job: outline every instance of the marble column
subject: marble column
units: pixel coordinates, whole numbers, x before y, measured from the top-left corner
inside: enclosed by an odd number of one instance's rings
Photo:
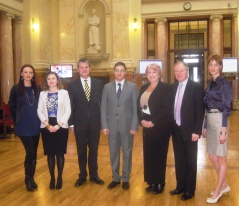
[[[2,57],[1,66],[2,71],[1,72],[1,80],[2,86],[1,84],[2,101],[6,103],[7,103],[9,99],[9,95],[11,88],[12,87],[14,83],[13,74],[13,52],[12,31],[12,19],[14,19],[14,15],[11,14],[6,12],[2,12],[1,15],[1,29],[0,33],[1,37],[1,53]]]
[[[211,54],[215,54],[222,55],[222,45],[223,41],[222,36],[223,32],[222,31],[222,22],[223,16],[221,15],[211,15],[210,18],[212,22],[212,27],[211,38],[211,45],[210,52]]]
[[[163,73],[162,80],[163,82],[167,82],[168,78],[168,68],[166,68],[167,62],[167,47],[168,37],[166,29],[166,25],[167,19],[165,18],[159,18],[155,19],[155,21],[157,24],[157,29],[156,27],[157,32],[156,43],[156,53],[155,58],[158,59],[162,60],[163,67],[162,69]]]
[[[14,81],[16,84],[19,80],[20,68],[21,70],[22,64],[22,18],[20,17],[16,17],[13,21],[13,47],[14,65]]]
[[[113,67],[115,63],[119,61],[123,61],[126,65],[128,68],[128,66],[132,66],[132,63],[130,59],[130,52],[129,31],[129,2],[125,0],[121,1],[114,0],[113,2],[112,13],[112,43],[113,41],[112,48],[113,48],[112,55],[112,61],[110,64],[111,67]]]
[[[237,14],[233,14],[233,18],[234,24],[233,22],[234,27],[233,29],[234,33],[233,35],[234,39],[232,41],[234,45],[238,45],[238,18]],[[238,55],[238,46],[235,46],[235,51],[233,52],[235,52],[234,56],[237,57]]]
[[[146,20],[144,19],[142,19],[141,25],[142,39],[142,49],[143,59],[147,59],[147,43],[146,38],[147,30],[145,28]]]

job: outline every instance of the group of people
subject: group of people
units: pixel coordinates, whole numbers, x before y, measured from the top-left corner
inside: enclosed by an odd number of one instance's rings
[[[136,84],[126,80],[126,65],[122,62],[117,62],[114,67],[115,80],[104,86],[102,81],[90,76],[91,68],[89,61],[85,59],[79,60],[78,65],[79,78],[68,84],[68,91],[63,89],[60,79],[56,73],[51,72],[46,75],[45,91],[42,91],[35,81],[35,69],[30,65],[24,65],[21,70],[18,84],[13,87],[10,93],[10,108],[15,124],[15,133],[21,140],[26,151],[25,164],[25,183],[28,191],[34,191],[38,187],[34,180],[37,156],[37,150],[40,133],[42,137],[44,152],[47,158],[50,175],[49,189],[62,189],[62,176],[64,165],[64,156],[66,152],[68,136],[68,126],[70,131],[75,134],[80,174],[74,185],[78,187],[86,183],[87,177],[94,183],[103,185],[104,181],[98,176],[98,165],[97,160],[101,128],[104,135],[108,136],[112,174],[112,182],[108,185],[108,189],[114,188],[122,183],[122,189],[127,191],[130,187],[129,182],[132,164],[133,135],[137,132],[139,124],[143,129],[143,144],[144,180],[148,185],[145,191],[157,194],[164,192],[165,183],[166,165],[169,141],[171,134],[173,143],[175,161],[176,179],[177,184],[175,190],[169,191],[171,195],[183,194],[180,199],[185,200],[191,199],[195,194],[196,186],[198,141],[201,136],[206,137],[207,143],[207,151],[218,176],[217,186],[206,201],[214,204],[224,193],[229,192],[230,188],[226,181],[228,129],[228,121],[232,98],[232,89],[230,83],[221,77],[222,59],[219,55],[211,55],[208,60],[208,70],[212,77],[205,92],[200,84],[189,79],[189,69],[187,64],[182,61],[177,61],[174,66],[174,71],[176,82],[171,85],[161,82],[162,72],[160,66],[156,64],[148,65],[145,73],[149,82],[143,85],[139,93]],[[120,171],[120,155],[122,149],[122,175]],[[58,174],[56,179],[54,171],[56,163]]]

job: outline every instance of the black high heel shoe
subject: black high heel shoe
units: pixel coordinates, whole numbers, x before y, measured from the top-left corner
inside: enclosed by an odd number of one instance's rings
[[[145,187],[145,191],[148,192],[153,192],[155,188],[155,184],[150,184],[146,189]]]
[[[49,189],[53,190],[54,188],[55,190],[55,179],[51,179],[49,187]]]
[[[62,178],[59,178],[57,179],[56,190],[60,190],[62,187]]]
[[[153,192],[155,194],[159,194],[163,192],[164,190],[165,182],[164,184],[160,184],[156,185],[156,186]]]

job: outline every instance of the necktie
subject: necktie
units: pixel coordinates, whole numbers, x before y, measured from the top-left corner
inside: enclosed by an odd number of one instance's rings
[[[117,95],[118,101],[120,99],[121,91],[121,83],[118,83],[118,88]]]
[[[85,88],[85,94],[88,101],[90,100],[90,90],[88,85],[87,80],[83,80],[85,81],[84,90]]]
[[[181,124],[181,111],[182,97],[183,97],[182,92],[182,88],[183,84],[179,84],[178,93],[177,100],[175,108],[175,117],[176,123],[179,127]]]

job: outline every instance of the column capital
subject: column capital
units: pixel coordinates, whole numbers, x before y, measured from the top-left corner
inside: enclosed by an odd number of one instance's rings
[[[235,12],[233,15],[234,20],[237,20],[238,16],[237,12],[236,14]]]
[[[15,23],[22,24],[23,18],[24,17],[16,16],[14,19],[14,21]]]
[[[157,24],[163,24],[167,22],[167,18],[163,17],[159,17],[161,18],[156,18],[155,21]]]
[[[6,20],[11,20],[15,18],[15,15],[12,14],[7,12],[1,12],[1,17]]]
[[[221,21],[219,20],[223,19],[223,15],[217,14],[215,15],[211,15],[210,18],[211,20],[216,21]]]

